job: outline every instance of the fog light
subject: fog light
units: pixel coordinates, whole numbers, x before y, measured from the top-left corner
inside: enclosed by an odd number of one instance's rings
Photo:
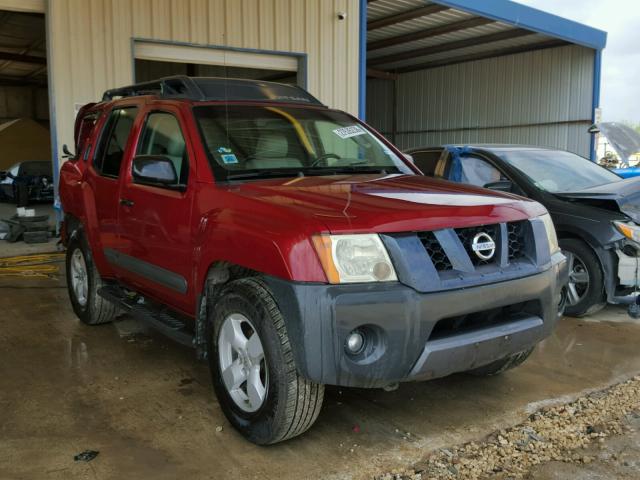
[[[357,354],[361,352],[364,346],[364,335],[358,330],[353,330],[348,336],[346,342],[346,347],[347,351],[351,354]]]

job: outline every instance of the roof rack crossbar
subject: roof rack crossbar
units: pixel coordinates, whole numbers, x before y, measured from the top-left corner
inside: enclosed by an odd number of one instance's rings
[[[283,84],[259,80],[222,78],[218,77],[190,77],[181,75],[161,78],[156,80],[108,90],[104,92],[102,101],[110,101],[115,99],[145,95],[155,95],[166,99],[175,98],[196,101],[247,101],[294,103],[320,106],[324,106],[321,102],[299,86]]]
[[[197,100],[202,100],[206,97],[194,80],[187,76],[171,76],[152,81],[108,90],[104,92],[102,100],[107,101],[113,100],[116,97],[128,97],[149,94],[156,94],[163,97],[179,97]]]

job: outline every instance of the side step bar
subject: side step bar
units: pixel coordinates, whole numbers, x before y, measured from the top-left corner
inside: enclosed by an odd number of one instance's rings
[[[130,295],[118,286],[114,285],[109,285],[101,288],[98,292],[99,295],[108,301],[115,304],[122,309],[133,316],[145,322],[150,326],[181,344],[190,347],[194,347],[194,335],[187,327],[186,323],[175,315],[165,307],[155,305],[145,300],[144,297],[137,295]]]

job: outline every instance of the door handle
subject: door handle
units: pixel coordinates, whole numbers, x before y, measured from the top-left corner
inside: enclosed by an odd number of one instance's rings
[[[122,198],[120,200],[120,204],[127,207],[133,207],[134,205],[134,201]]]

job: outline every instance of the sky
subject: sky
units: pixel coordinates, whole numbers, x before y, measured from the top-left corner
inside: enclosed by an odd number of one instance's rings
[[[640,125],[640,0],[516,0],[520,3],[528,5],[608,32],[607,45],[603,52],[601,103],[603,121],[626,121]]]

